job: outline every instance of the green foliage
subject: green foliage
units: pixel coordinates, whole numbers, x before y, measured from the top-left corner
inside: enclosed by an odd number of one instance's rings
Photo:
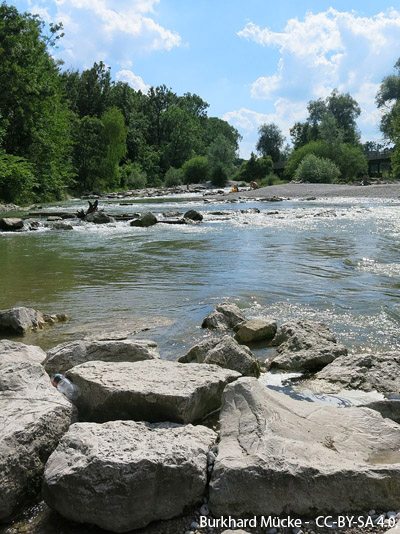
[[[187,161],[183,166],[184,183],[188,184],[195,183],[200,183],[208,180],[210,173],[209,163],[207,157],[203,156],[197,156]]]
[[[234,172],[234,164],[236,157],[234,145],[225,137],[221,133],[212,143],[209,148],[207,153],[209,166],[212,177],[216,170],[217,175],[222,177],[222,173],[225,172],[229,176]]]
[[[0,157],[0,199],[6,202],[12,202],[23,203],[33,199],[32,190],[37,185],[35,182],[33,166],[23,158],[3,153]]]
[[[146,173],[143,171],[138,163],[127,162],[119,168],[120,186],[124,189],[144,189],[147,184],[147,180]]]
[[[295,179],[299,181],[307,181],[311,183],[330,183],[336,180],[340,174],[340,170],[331,160],[317,157],[313,154],[308,154],[301,162],[295,173]]]
[[[173,167],[170,167],[165,176],[165,183],[166,187],[172,187],[174,186],[181,185],[183,181],[183,170],[181,169],[177,169]]]
[[[229,178],[228,176],[228,172],[223,163],[217,163],[212,170],[211,175],[211,180],[212,184],[216,187],[225,187],[227,183]]]
[[[256,148],[259,153],[263,156],[270,156],[274,162],[279,160],[281,156],[281,150],[284,143],[285,139],[281,131],[277,125],[273,123],[269,124],[263,124],[259,129],[259,137]]]
[[[280,180],[280,178],[274,174],[270,174],[266,176],[263,179],[258,182],[260,187],[270,186],[275,185],[280,185],[286,183],[285,181]]]
[[[243,162],[238,172],[235,176],[235,180],[242,180],[248,183],[252,181],[259,181],[268,175],[272,173],[273,165],[272,160],[270,156],[266,156],[257,158],[253,151],[248,161]]]
[[[109,188],[114,188],[119,186],[118,173],[118,167],[120,160],[126,155],[126,144],[127,128],[125,127],[123,115],[118,108],[113,107],[104,112],[101,119],[104,129],[104,145],[107,147],[105,156],[103,158],[100,170],[103,183],[103,187]]]

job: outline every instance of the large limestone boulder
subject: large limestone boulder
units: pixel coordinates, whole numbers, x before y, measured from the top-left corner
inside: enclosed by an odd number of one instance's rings
[[[207,454],[217,435],[205,426],[177,425],[171,423],[151,424],[146,422],[114,421],[100,425],[92,423],[79,423],[72,425],[47,463],[43,486],[43,496],[47,504],[66,518],[77,522],[94,524],[114,532],[124,532],[144,527],[153,521],[169,519],[179,515],[188,507],[202,504],[207,481]]]
[[[306,383],[312,390],[317,392],[336,393],[344,388],[359,389],[369,392],[375,390],[388,395],[393,394],[399,394],[400,390],[400,352],[388,352],[390,353],[376,354],[344,355],[339,357],[315,375],[315,379]]]
[[[235,339],[240,343],[248,343],[260,341],[268,341],[273,339],[277,330],[277,322],[271,318],[266,317],[264,318],[254,319],[241,324],[235,335]]]
[[[278,345],[277,352],[278,353],[270,365],[271,369],[280,369],[290,371],[309,371],[313,372],[318,371],[338,357],[347,355],[347,350],[343,345],[339,344],[327,325],[310,321],[293,321],[283,325],[279,328],[273,341],[273,345]]]
[[[221,429],[219,448],[210,485],[210,508],[214,516],[278,515],[291,513],[305,516],[314,514],[316,509],[320,513],[365,510],[373,509],[396,510],[400,508],[400,426],[368,408],[337,408],[309,402],[299,401],[265,387],[257,379],[243,378],[225,388],[220,419]]]
[[[19,218],[0,218],[0,230],[5,231],[15,231],[19,230],[23,228],[23,220]]]
[[[198,363],[215,364],[227,369],[231,369],[238,372],[244,376],[249,376],[258,377],[260,374],[260,366],[258,361],[254,356],[249,348],[238,344],[233,338],[227,335],[221,338],[213,338],[207,339],[191,348],[189,352],[177,361],[184,363]]]
[[[139,227],[149,227],[154,225],[158,223],[156,216],[151,212],[145,212],[137,219],[135,219],[130,222],[130,226]]]
[[[71,403],[51,385],[50,379],[40,364],[32,362],[38,357],[26,349],[21,350],[13,362],[9,357],[14,349],[10,347],[8,353],[0,353],[0,518],[0,522],[10,519],[15,512],[20,511],[26,500],[35,496],[39,488],[46,461],[57,445],[59,440],[66,431],[74,418],[75,411]]]
[[[226,370],[214,365],[189,365],[161,360],[150,360],[133,363],[129,362],[110,363],[98,361],[84,363],[73,368],[65,374],[80,388],[81,395],[76,402],[82,419],[99,422],[120,419],[143,420],[151,422],[170,421],[180,423],[189,423],[197,421],[207,414],[219,408],[223,389],[230,382],[238,378],[240,374],[234,371]]]
[[[40,312],[31,308],[21,307],[18,307],[0,311],[0,330],[8,334],[20,335],[24,335],[30,331],[35,331],[44,327],[46,323],[44,315]]]
[[[204,319],[202,324],[202,328],[217,329],[224,330],[233,329],[237,325],[242,322],[246,320],[244,316],[241,311],[236,304],[227,303],[223,303],[217,305],[215,310],[214,310]]]
[[[19,361],[25,361],[33,363],[42,364],[46,358],[46,354],[40,347],[7,340],[0,340],[0,364],[5,363],[11,363]]]
[[[186,212],[185,211],[184,218],[187,219],[194,221],[198,221],[199,222],[203,220],[203,215],[199,212],[197,210],[193,210],[193,209]]]
[[[128,361],[132,362],[160,358],[158,351],[156,342],[145,340],[122,339],[124,340],[83,340],[63,343],[47,351],[47,356],[44,364],[46,370],[49,374],[56,373],[64,373],[68,370],[77,365],[90,361],[102,361],[115,362]]]
[[[108,224],[114,222],[114,219],[103,211],[96,211],[90,213],[85,216],[85,221],[90,222],[96,224]]]

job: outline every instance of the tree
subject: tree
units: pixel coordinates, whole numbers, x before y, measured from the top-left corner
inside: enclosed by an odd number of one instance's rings
[[[104,145],[107,147],[103,159],[101,167],[101,175],[103,183],[106,188],[112,188],[119,185],[118,174],[118,167],[121,160],[126,155],[126,144],[127,128],[125,127],[123,115],[118,108],[114,107],[104,112],[101,120],[104,128],[103,133],[105,138]]]
[[[381,120],[381,130],[388,141],[394,141],[398,134],[394,131],[394,122],[400,111],[400,57],[394,65],[396,73],[387,76],[383,79],[379,90],[376,97],[376,101],[378,108],[384,111]]]
[[[32,191],[36,184],[35,182],[34,171],[33,167],[23,158],[6,154],[2,154],[0,157],[0,199],[6,202],[12,202],[23,203],[32,199]]]
[[[263,156],[271,156],[273,162],[280,160],[280,152],[283,145],[285,139],[281,131],[277,125],[273,123],[269,124],[263,124],[259,129],[259,138],[256,147],[257,151]]]
[[[209,165],[207,157],[201,156],[197,156],[187,161],[183,166],[184,181],[186,184],[195,183],[200,183],[208,180],[210,172]]]
[[[273,163],[271,157],[267,156],[259,158],[252,152],[250,157],[248,161],[243,162],[237,175],[236,179],[245,181],[245,182],[249,183],[252,181],[257,181],[261,180],[268,175],[272,173],[273,167]]]
[[[330,183],[336,180],[340,174],[340,169],[331,160],[317,157],[313,154],[308,154],[301,162],[295,173],[295,179],[299,181],[307,181],[313,183]]]
[[[234,167],[234,162],[236,158],[234,146],[232,145],[226,137],[220,134],[212,143],[209,147],[207,154],[208,158],[208,161],[211,173],[213,174],[215,169],[219,169],[219,174],[221,171],[221,166],[228,175],[232,174]]]
[[[165,176],[165,183],[166,187],[171,187],[176,186],[182,184],[183,180],[183,170],[181,169],[177,169],[173,167],[170,167]]]
[[[147,183],[146,173],[142,170],[139,164],[128,161],[128,162],[123,165],[119,167],[119,171],[120,183],[121,187],[129,189],[142,189],[146,187]]]
[[[164,138],[161,150],[161,164],[163,169],[167,169],[172,166],[176,168],[180,168],[184,162],[191,158],[196,152],[199,135],[199,127],[195,118],[178,106],[171,106],[162,114],[161,121],[162,129]]]
[[[225,167],[222,163],[218,163],[212,170],[211,175],[211,180],[212,184],[216,187],[225,187],[227,183],[229,178],[227,169]]]
[[[302,123],[297,121],[289,131],[291,136],[294,150],[295,150],[308,143],[312,140],[312,129],[311,125],[307,122]]]

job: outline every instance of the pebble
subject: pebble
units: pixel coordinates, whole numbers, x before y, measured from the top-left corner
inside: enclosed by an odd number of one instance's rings
[[[275,534],[277,533],[277,529],[274,527],[270,529],[267,532],[267,534]]]
[[[396,517],[397,515],[397,513],[393,511],[388,511],[390,512],[387,512],[386,516],[389,520],[392,517]]]
[[[196,529],[200,526],[199,525],[198,523],[194,521],[194,522],[191,523],[190,528],[192,529]]]
[[[200,509],[200,515],[205,516],[209,515],[209,509],[207,504],[203,504],[203,505]]]
[[[370,510],[368,514],[368,515],[373,516],[377,513],[376,512],[375,510]]]
[[[216,459],[216,456],[215,455],[211,450],[208,455],[208,463],[210,464],[214,464],[214,463]]]
[[[383,514],[379,515],[375,520],[374,518],[374,524],[382,523],[385,518],[386,518],[385,514]]]

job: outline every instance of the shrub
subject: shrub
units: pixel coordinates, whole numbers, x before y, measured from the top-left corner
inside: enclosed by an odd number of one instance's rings
[[[260,187],[270,186],[275,185],[279,185],[286,182],[281,181],[279,177],[274,174],[270,174],[266,176],[263,179],[258,182]]]
[[[313,183],[330,183],[337,179],[340,174],[340,170],[337,165],[330,160],[325,158],[319,158],[313,154],[309,154],[302,160],[295,173],[295,179],[301,181],[307,181]]]
[[[211,176],[211,180],[212,184],[216,187],[225,187],[228,181],[228,173],[224,165],[220,163],[221,164],[217,164],[214,168]]]
[[[165,177],[165,186],[167,187],[171,187],[179,185],[181,185],[183,180],[183,170],[181,169],[177,169],[173,167],[170,167],[168,171],[166,172]]]
[[[206,156],[197,156],[185,162],[182,168],[184,176],[184,181],[186,184],[203,182],[208,180],[209,176],[209,167],[208,160]]]
[[[33,165],[23,158],[3,153],[0,157],[0,199],[6,202],[12,202],[23,203],[32,199],[32,190],[37,184],[35,180]]]
[[[120,184],[122,188],[131,189],[142,189],[146,187],[147,183],[147,179],[146,174],[142,169],[139,164],[130,162],[120,167],[119,171],[120,175]]]

